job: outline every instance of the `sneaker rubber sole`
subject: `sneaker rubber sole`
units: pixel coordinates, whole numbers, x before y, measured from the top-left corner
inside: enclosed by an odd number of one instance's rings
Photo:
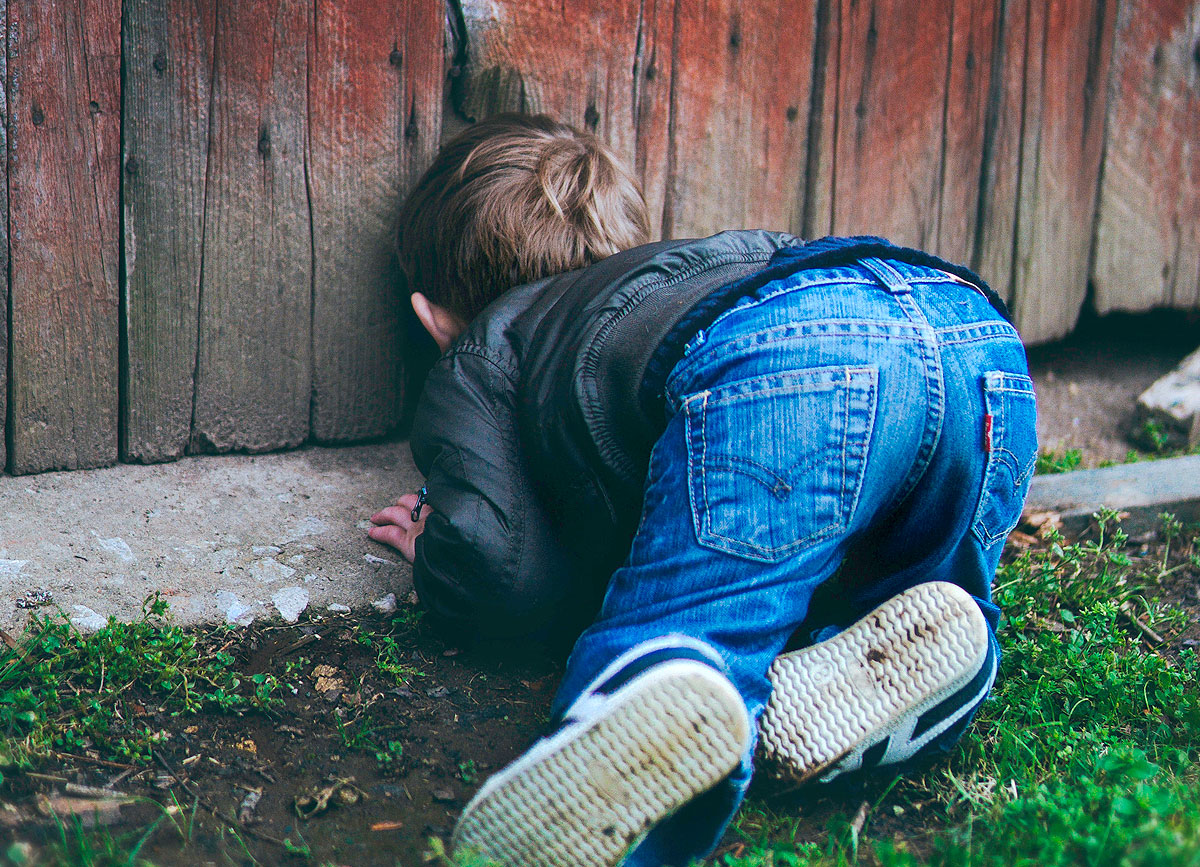
[[[774,692],[761,718],[759,754],[777,777],[797,783],[829,779],[841,772],[839,762],[855,770],[869,747],[883,751],[882,741],[890,737],[907,738],[923,712],[935,708],[978,676],[988,656],[987,624],[974,600],[963,589],[943,581],[920,584],[889,600],[834,638],[776,658],[769,672]],[[990,677],[979,696],[974,689],[968,701],[980,701],[990,685]],[[961,714],[973,706],[968,703],[953,709]],[[886,755],[880,764],[896,760]]]
[[[610,696],[603,710],[590,720],[572,724],[531,748],[525,755],[489,779],[464,810],[453,835],[453,852],[469,852],[509,867],[602,867],[617,864],[651,826],[728,775],[739,763],[749,737],[748,716],[740,696],[725,677],[703,663],[677,659],[648,670]]]

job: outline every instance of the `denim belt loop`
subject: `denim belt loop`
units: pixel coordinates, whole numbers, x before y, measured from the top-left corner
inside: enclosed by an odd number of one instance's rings
[[[858,264],[871,273],[890,294],[897,295],[911,293],[911,286],[905,278],[894,268],[885,261],[875,257],[859,259]]]

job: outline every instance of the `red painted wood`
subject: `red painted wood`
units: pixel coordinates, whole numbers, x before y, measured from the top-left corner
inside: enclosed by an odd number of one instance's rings
[[[47,3],[40,0],[11,0],[8,5],[9,168],[11,285],[11,471],[21,473],[60,468],[94,467],[112,462],[117,457],[118,353],[118,206],[120,127],[120,0],[81,0],[71,3]]]
[[[818,183],[829,191],[820,197],[828,207],[825,218],[813,225],[817,234],[875,234],[917,246],[930,246],[936,239],[947,59],[951,27],[950,4],[933,4],[921,12],[922,26],[912,27],[910,4],[904,0],[832,0],[832,37],[837,48],[831,48],[826,75],[825,126],[832,133]]]
[[[312,434],[323,441],[344,441],[387,434],[399,421],[401,392],[400,360],[401,340],[400,305],[408,302],[397,296],[393,228],[402,195],[436,153],[441,125],[444,7],[441,0],[393,0],[370,4],[353,0],[317,0],[309,56],[309,173],[314,249]]]
[[[191,448],[199,451],[266,450],[301,444],[308,436],[312,375],[312,242],[305,168],[307,141],[307,53],[313,6],[288,0],[241,0],[217,3],[204,230],[203,272],[199,308],[199,329]]]
[[[1103,140],[1108,71],[1113,33],[1115,0],[1030,0],[1023,9],[1009,10],[1025,16],[1024,92],[1012,278],[1011,306],[1026,342],[1039,342],[1065,335],[1073,328],[1086,295]]]
[[[787,0],[774,4],[721,0],[676,0],[667,191],[662,228],[666,236],[683,237],[705,235],[728,228],[759,227],[799,231],[803,217],[804,183],[817,3],[813,0]]]
[[[1200,307],[1200,75],[1196,74],[1200,63],[1200,3],[1195,0],[1124,0],[1120,6],[1108,120],[1108,130],[1092,276],[1097,310],[1143,310],[1159,306]]]

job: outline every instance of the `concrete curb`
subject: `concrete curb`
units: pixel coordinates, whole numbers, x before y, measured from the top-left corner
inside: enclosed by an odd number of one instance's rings
[[[1159,527],[1158,514],[1170,511],[1183,521],[1200,521],[1200,456],[1185,456],[1058,474],[1037,476],[1033,479],[1025,511],[1051,511],[1061,513],[1065,532],[1076,533],[1086,528],[1093,514],[1105,505],[1129,514],[1122,525],[1131,536],[1146,532]]]
[[[311,448],[287,453],[190,458],[155,466],[122,465],[105,469],[0,478],[0,628],[18,630],[33,611],[52,611],[55,605],[83,630],[98,628],[111,615],[125,621],[139,617],[143,598],[158,590],[170,604],[175,621],[184,624],[235,622],[245,624],[260,617],[293,620],[306,608],[320,612],[332,605],[362,608],[392,592],[402,600],[411,588],[411,570],[397,552],[366,539],[369,515],[420,485],[406,442],[344,448]],[[52,606],[35,607],[48,593]]]

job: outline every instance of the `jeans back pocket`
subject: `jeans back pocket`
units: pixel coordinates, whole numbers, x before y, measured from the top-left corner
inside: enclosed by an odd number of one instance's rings
[[[696,537],[701,545],[753,560],[777,562],[845,529],[851,520],[862,482],[875,412],[878,371],[873,367],[827,367],[762,376],[725,385],[690,396],[685,403],[690,499]]]
[[[1036,425],[1036,405],[1033,384],[1029,376],[1001,371],[990,371],[982,377],[986,412],[984,421],[983,442],[987,457],[984,481],[972,529],[985,549],[1006,538],[1019,522],[1025,499],[1036,465],[1037,442]]]

